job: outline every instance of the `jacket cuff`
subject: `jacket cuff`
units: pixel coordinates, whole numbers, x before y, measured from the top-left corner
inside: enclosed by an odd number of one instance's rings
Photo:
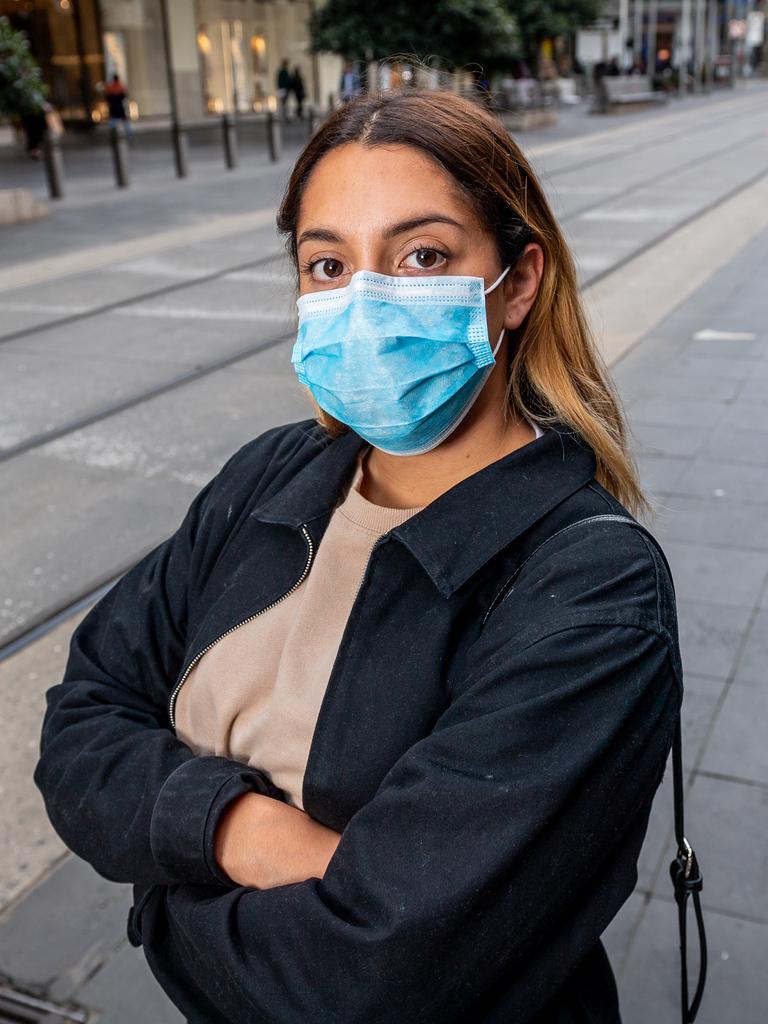
[[[259,770],[227,758],[216,756],[195,756],[178,766],[166,779],[156,800],[150,823],[150,844],[155,861],[172,879],[187,883],[210,884],[217,883],[232,888],[235,884],[216,863],[214,852],[214,834],[219,818],[228,804],[242,793],[253,791],[274,797],[282,794]]]

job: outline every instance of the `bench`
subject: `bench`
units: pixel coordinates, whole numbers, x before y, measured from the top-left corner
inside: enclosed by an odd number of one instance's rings
[[[628,75],[612,76],[608,75],[600,78],[596,88],[596,101],[593,110],[597,112],[606,112],[613,108],[623,106],[637,106],[667,102],[667,94],[660,92],[654,91],[650,80],[647,76],[637,75]]]

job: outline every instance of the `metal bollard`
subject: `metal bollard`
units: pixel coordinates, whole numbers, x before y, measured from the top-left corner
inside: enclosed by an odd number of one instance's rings
[[[267,141],[269,153],[269,157],[272,162],[276,162],[280,159],[281,147],[281,137],[280,126],[272,111],[268,109],[266,117]]]
[[[238,162],[238,155],[236,126],[234,118],[225,111],[222,115],[222,129],[225,165],[227,169],[232,169],[236,167]]]
[[[335,96],[333,92],[329,92],[328,97],[328,111],[333,112],[335,108]]]
[[[172,130],[172,143],[176,176],[179,178],[187,177],[189,173],[189,156],[187,135],[185,131],[178,122],[173,121]]]
[[[47,130],[43,146],[45,170],[50,198],[62,198],[64,194],[63,183],[64,176],[63,169],[63,163],[60,137]]]
[[[110,144],[116,184],[118,188],[127,188],[130,183],[130,179],[128,167],[128,158],[125,126],[121,121],[110,127]]]
[[[306,110],[307,108],[306,118],[307,116],[307,131],[308,139],[312,137],[316,129],[316,117],[314,107],[312,104],[308,104]]]

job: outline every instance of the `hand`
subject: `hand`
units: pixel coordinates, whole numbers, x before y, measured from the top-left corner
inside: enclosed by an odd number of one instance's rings
[[[226,807],[217,825],[214,837],[214,851],[217,864],[236,884],[261,888],[267,888],[323,876],[341,838],[340,834],[311,818],[306,812],[266,795],[250,792],[237,797]]]

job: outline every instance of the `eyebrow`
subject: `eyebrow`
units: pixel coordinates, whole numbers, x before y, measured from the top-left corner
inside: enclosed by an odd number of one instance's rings
[[[429,224],[438,223],[450,224],[464,231],[464,226],[459,222],[449,216],[437,213],[429,213],[422,216],[412,218],[395,223],[385,228],[383,235],[385,239],[391,239],[404,232],[411,231]],[[297,241],[297,245],[301,245],[305,241],[311,240],[332,243],[339,243],[343,242],[343,237],[331,229],[318,227],[309,229],[303,232]]]

